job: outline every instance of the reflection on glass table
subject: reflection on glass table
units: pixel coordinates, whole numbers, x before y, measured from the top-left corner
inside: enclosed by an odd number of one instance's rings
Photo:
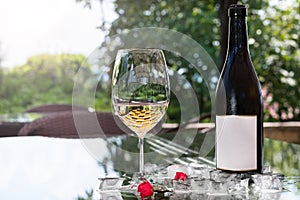
[[[80,140],[74,139],[62,139],[42,137],[35,137],[14,137],[0,138],[0,199],[76,199],[77,197],[86,195],[85,190],[89,191],[94,188],[97,181],[97,177],[105,172],[98,166],[96,161],[90,156],[82,146]]]
[[[136,144],[137,137],[123,135],[104,139],[106,138],[85,139],[100,145],[95,147],[100,149],[97,159],[95,159],[95,155],[89,154],[85,143],[78,139],[63,139],[33,136],[27,137],[9,137],[0,139],[0,157],[1,163],[0,168],[0,199],[54,199],[58,200],[63,199],[88,199],[88,195],[93,199],[100,199],[98,190],[100,182],[98,178],[109,177],[124,177],[124,173],[119,166],[130,166],[132,171],[138,171],[138,161],[130,153],[124,155],[119,150],[121,149],[138,154],[138,148]],[[286,188],[275,197],[278,199],[299,199],[300,195],[299,191],[300,185],[299,181],[300,173],[300,145],[268,139],[265,139],[265,164],[271,166],[271,170],[275,173],[281,173],[287,176]],[[176,164],[184,165],[193,162],[211,164],[214,156],[213,150],[205,159],[196,156],[203,137],[200,133],[195,139],[191,146],[183,151],[179,147],[165,141],[170,140],[174,135],[166,134],[151,135],[145,139],[145,153],[157,152],[159,146],[165,145],[165,150],[156,154],[162,154],[153,160],[151,164],[158,164],[163,163],[171,165]],[[113,194],[124,199],[137,199],[124,193],[107,193],[105,197],[112,197]],[[184,198],[189,199],[194,198],[187,193]],[[181,157],[171,156],[177,154],[180,151]],[[175,198],[173,195],[170,199]]]
[[[259,193],[259,199],[274,199],[299,198],[300,196],[299,190],[300,186],[300,164],[300,145],[268,139],[265,139],[265,165],[270,167],[273,175],[267,176],[252,176],[251,181],[256,182],[256,188],[253,190],[261,190],[262,194]],[[160,164],[165,162],[170,164],[179,164],[182,166],[188,166],[192,163],[203,163],[213,168],[213,165],[211,161],[214,157],[214,151],[212,150],[210,154],[208,154],[206,158],[200,157],[197,154],[203,140],[204,135],[197,135],[189,149],[182,149],[177,145],[169,142],[173,135],[164,134],[159,137],[154,136],[146,138],[145,151],[149,153],[154,152],[159,152],[160,156],[156,156],[157,162],[152,159],[150,163]],[[134,151],[134,147],[130,144],[134,143],[134,138],[128,137],[119,137],[117,138],[111,138],[107,140],[109,149],[111,149],[111,154],[109,155],[109,159],[104,159],[102,162],[108,161],[103,166],[108,166],[111,162],[111,168],[118,169],[123,169],[119,165],[128,167],[129,166],[133,167],[134,160],[127,154],[127,158],[122,152],[124,149],[131,152]],[[192,199],[193,193],[188,194],[184,193],[184,198],[181,196],[177,199]],[[121,170],[115,170],[122,176],[127,173]],[[268,181],[273,181],[274,186],[268,186]],[[223,194],[223,198],[236,198],[231,196],[227,196]],[[121,147],[122,151],[116,150],[116,146]],[[169,199],[176,199],[173,194]],[[164,170],[164,168],[155,171],[159,172]],[[126,194],[124,194],[123,199],[127,199]],[[172,178],[171,175],[165,179]],[[153,176],[149,176],[153,181]],[[191,185],[189,189],[193,188],[193,185]],[[245,199],[245,196],[239,199]],[[166,140],[162,137],[169,138]],[[180,157],[176,156],[180,154]],[[192,183],[185,184],[188,185]]]

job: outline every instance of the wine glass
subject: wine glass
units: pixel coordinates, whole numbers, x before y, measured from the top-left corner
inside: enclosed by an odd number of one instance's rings
[[[139,140],[140,157],[139,162],[139,169],[140,177],[143,178],[144,174],[144,148],[143,144],[145,135],[162,119],[167,109],[170,97],[170,86],[166,63],[164,56],[163,51],[159,49],[120,49],[117,53],[114,65],[112,80],[112,105],[115,115],[117,115],[124,124],[138,136]]]

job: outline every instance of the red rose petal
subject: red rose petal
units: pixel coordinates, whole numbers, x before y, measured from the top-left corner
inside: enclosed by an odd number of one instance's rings
[[[176,172],[174,179],[175,180],[180,180],[184,181],[187,177],[187,175],[183,172]]]
[[[153,194],[153,189],[151,184],[147,180],[138,185],[138,192],[139,192],[142,199],[143,200],[145,196],[146,197],[154,195]]]

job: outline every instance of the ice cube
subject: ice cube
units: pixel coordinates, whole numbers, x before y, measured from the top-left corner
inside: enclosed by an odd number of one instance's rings
[[[192,177],[196,177],[200,178],[209,179],[210,177],[210,171],[211,169],[205,166],[200,166],[202,167],[197,167],[191,168],[191,169],[190,173]]]
[[[183,180],[173,180],[173,188],[175,193],[186,193],[190,192],[191,186],[191,180],[190,178],[186,178],[186,179],[182,181]]]
[[[249,183],[249,179],[235,179],[237,180],[233,180],[227,183],[227,188],[229,193],[232,194],[241,194],[248,193],[249,189],[248,187]]]
[[[174,194],[170,196],[170,200],[178,200],[189,199],[190,194],[188,193],[174,193]]]
[[[116,193],[110,192],[103,192],[101,193],[100,194],[100,200],[123,200],[123,199],[120,192],[114,192]]]
[[[210,181],[209,179],[201,178],[193,178],[191,181],[191,190],[199,193],[203,192],[202,193],[208,192],[210,188]]]
[[[124,179],[119,177],[108,177],[104,178],[99,178],[100,183],[99,188],[101,190],[116,190],[120,189],[123,183]]]
[[[144,170],[145,174],[149,174],[154,173],[157,171],[158,171],[158,165],[149,163],[146,163],[144,166]]]
[[[167,167],[168,175],[169,178],[174,178],[177,171],[178,172],[183,172],[187,174],[188,172],[187,166],[182,165],[178,164],[173,164],[175,165],[171,165]]]
[[[209,199],[207,194],[205,193],[198,193],[197,191],[192,193],[191,192],[190,199],[192,200],[196,199],[194,200],[198,199],[196,200],[203,199]]]
[[[282,186],[279,177],[275,175],[269,174],[254,174],[256,175],[252,175],[251,178],[252,183],[251,188],[252,189],[254,193],[261,193],[259,192],[266,193],[272,193],[281,192],[282,190]]]
[[[228,194],[227,190],[227,186],[226,183],[222,182],[214,181],[215,180],[210,180],[210,189],[208,193],[211,195],[226,195]]]

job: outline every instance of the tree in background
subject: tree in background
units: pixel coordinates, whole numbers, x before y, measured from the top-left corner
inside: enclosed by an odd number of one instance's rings
[[[262,85],[265,98],[265,121],[300,120],[300,107],[299,103],[300,91],[300,79],[299,64],[300,52],[299,48],[300,42],[299,36],[300,28],[299,22],[300,18],[300,0],[283,1],[261,0],[243,0],[239,2],[249,5],[248,27],[249,29],[249,45],[253,62]],[[109,37],[119,33],[125,30],[143,27],[160,27],[172,29],[188,35],[201,44],[221,69],[224,58],[224,45],[227,45],[223,35],[221,41],[220,32],[225,33],[220,30],[221,24],[226,21],[227,13],[226,6],[235,1],[229,0],[222,1],[216,0],[203,1],[195,0],[156,0],[148,1],[114,0],[115,10],[119,17],[111,24],[108,34]],[[197,94],[200,104],[200,111],[203,113],[210,113],[211,107],[207,87],[201,78],[194,79],[196,71],[186,61],[180,58],[175,58],[171,55],[166,55],[168,64],[172,69],[184,71],[183,75],[189,80]],[[170,105],[169,115],[174,115],[177,119],[180,114],[178,110],[173,112],[174,105]],[[85,5],[92,6],[91,1],[87,0]],[[108,27],[104,20],[102,28]],[[104,4],[105,0],[99,0],[100,4]]]
[[[300,91],[300,74],[299,67],[300,49],[300,40],[299,36],[300,28],[299,22],[300,18],[300,0],[281,1],[265,0],[242,0],[241,3],[249,4],[248,26],[249,30],[249,44],[253,62],[262,85],[265,98],[265,121],[271,121],[300,120],[300,107],[299,103]],[[172,29],[188,35],[202,45],[217,65],[221,68],[224,57],[224,46],[228,42],[224,41],[224,32],[226,13],[226,7],[235,0],[220,1],[216,0],[203,1],[195,0],[184,0],[180,1],[172,0],[135,1],[129,0],[114,0],[115,10],[119,17],[108,27],[104,19],[102,28],[110,27],[107,32],[110,37],[129,29],[144,27],[160,27]],[[1,69],[0,76],[1,85],[0,90],[1,99],[0,104],[1,113],[21,112],[32,106],[53,103],[71,103],[74,80],[74,76],[85,57],[78,55],[61,54],[63,55],[42,55],[30,58],[26,64],[10,70]],[[166,52],[167,62],[170,68],[189,81],[197,95],[199,103],[199,109],[202,115],[211,114],[210,96],[206,84],[201,76],[189,62],[171,52]],[[95,95],[96,100],[94,106],[96,110],[110,110],[110,95],[109,86],[104,79],[98,85],[99,89]],[[177,99],[173,96],[170,107],[168,111],[169,121],[180,121],[180,109]],[[86,65],[86,76],[98,76]],[[91,0],[85,0],[86,5],[91,6]],[[104,5],[106,0],[97,0]]]
[[[1,113],[20,113],[31,107],[47,104],[60,103],[72,103],[72,95],[74,80],[74,76],[80,67],[85,58],[83,55],[65,54],[54,55],[46,54],[30,57],[27,62],[23,65],[15,67],[11,69],[7,69],[3,71],[3,77],[0,89],[0,107]]]
[[[300,93],[300,73],[299,69],[300,57],[300,27],[299,23],[300,17],[300,0],[293,0],[291,1],[266,1],[269,3],[261,9],[254,9],[249,28],[249,32],[252,36],[249,41],[254,65],[258,67],[257,71],[265,93],[265,102],[266,106],[265,113],[266,120],[272,121],[279,120],[283,121],[288,120],[300,120],[300,107],[299,103]]]

